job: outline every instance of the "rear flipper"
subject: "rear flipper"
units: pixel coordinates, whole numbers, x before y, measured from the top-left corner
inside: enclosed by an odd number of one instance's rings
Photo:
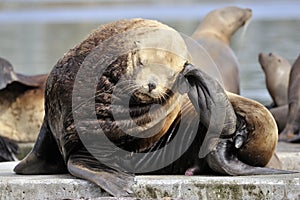
[[[300,133],[299,131],[298,135],[297,135],[292,139],[287,142],[294,143],[300,143]]]
[[[236,153],[237,149],[234,148],[234,143],[229,139],[218,139],[219,141],[216,147],[207,155],[206,159],[210,168],[214,171],[218,173],[232,175],[252,175],[275,174],[284,174],[297,173],[297,172],[282,170],[270,168],[262,167],[256,167],[248,165],[244,163],[237,158]]]
[[[18,174],[52,174],[67,173],[66,166],[59,150],[55,140],[51,132],[48,127],[46,118],[45,118],[36,142],[31,152],[13,169]]]
[[[134,179],[133,175],[118,171],[108,167],[101,163],[90,155],[90,154],[85,151],[84,152],[76,152],[75,154],[71,155],[69,159],[67,164],[69,172],[74,176],[80,178],[91,181],[99,186],[110,194],[117,197],[124,196],[130,196],[133,192],[131,191],[131,187],[133,183]]]

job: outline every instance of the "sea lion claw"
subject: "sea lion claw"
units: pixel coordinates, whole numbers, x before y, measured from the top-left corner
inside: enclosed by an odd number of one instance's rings
[[[244,143],[244,137],[243,137],[239,135],[235,138],[235,148],[237,148],[237,149],[241,147]]]
[[[236,133],[236,134],[233,139],[234,139],[234,144],[235,148],[239,149],[240,148],[242,147],[247,140],[248,136],[248,130],[247,130],[245,125],[243,125],[242,128],[237,130]]]

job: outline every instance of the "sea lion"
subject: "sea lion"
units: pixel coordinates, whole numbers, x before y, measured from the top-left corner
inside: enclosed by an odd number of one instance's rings
[[[300,84],[300,56],[298,56],[292,67],[289,78],[288,97],[288,114],[287,121],[286,125],[284,129],[280,134],[279,139],[283,141],[294,141],[292,140],[298,141],[300,137],[299,135],[300,119],[300,92],[299,88]],[[295,136],[298,135],[297,137]]]
[[[280,106],[276,107],[273,107],[273,106],[269,109],[273,116],[276,122],[278,129],[278,133],[280,133],[285,127],[287,122],[288,116],[288,104]]]
[[[44,88],[47,77],[47,75],[26,76],[21,74],[15,73],[11,64],[6,60],[0,57],[0,126],[1,128],[0,135],[5,142],[1,142],[4,146],[0,147],[2,148],[6,145],[7,152],[1,150],[0,154],[6,155],[4,160],[14,160],[12,152],[16,153],[16,151],[8,152],[12,144],[14,144],[12,149],[16,149],[16,145],[15,142],[34,142],[37,136],[37,132],[41,126],[44,114]],[[12,155],[8,157],[7,155]]]
[[[125,196],[132,193],[131,189],[134,179],[134,174],[183,174],[193,167],[201,169],[203,163],[206,159],[210,168],[219,173],[234,175],[283,173],[283,171],[259,167],[254,167],[239,160],[236,155],[238,150],[245,148],[244,159],[252,164],[253,159],[258,161],[257,166],[266,164],[276,145],[277,137],[273,130],[276,126],[272,117],[266,110],[262,110],[263,119],[258,119],[254,109],[243,111],[243,105],[248,103],[257,106],[245,98],[241,105],[237,102],[232,106],[223,88],[217,81],[189,63],[190,58],[184,41],[178,32],[168,26],[154,20],[133,19],[131,20],[121,20],[104,25],[94,31],[82,42],[66,53],[57,63],[48,77],[45,94],[45,118],[37,140],[31,153],[15,167],[14,171],[19,174],[45,174],[69,172],[73,175],[93,182],[114,196]],[[269,147],[259,146],[270,150],[258,156],[249,156],[251,149],[247,147],[254,129],[262,135],[270,134],[273,138]],[[238,111],[243,117],[236,116],[234,108],[240,108]],[[269,127],[270,133],[264,128],[264,121]],[[253,117],[248,118],[246,112],[251,112]],[[199,156],[199,149],[203,156]]]
[[[265,74],[266,85],[270,95],[273,101],[273,107],[281,106],[284,105],[288,104],[288,95],[289,75],[291,70],[291,66],[289,62],[284,58],[275,53],[260,53],[259,56],[259,62]]]
[[[230,92],[238,94],[240,93],[239,78],[239,68],[238,70],[239,63],[237,58],[234,52],[230,47],[230,43],[232,35],[250,19],[252,15],[251,9],[244,9],[237,7],[226,7],[218,9],[212,11],[206,15],[192,35],[192,38],[196,40],[208,53],[217,66],[219,70],[221,80],[218,80],[223,84],[225,89]],[[200,61],[193,62],[200,66],[206,66],[206,63],[200,63],[204,61]],[[207,72],[211,71],[211,69],[206,69]],[[214,71],[213,74],[218,75]]]

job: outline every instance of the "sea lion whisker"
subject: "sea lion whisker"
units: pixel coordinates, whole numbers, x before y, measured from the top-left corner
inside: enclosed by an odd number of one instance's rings
[[[121,81],[120,81],[115,85],[120,86],[127,84],[126,85],[130,84],[128,85],[135,84],[135,81],[131,80],[123,80]]]
[[[135,83],[131,82],[122,82],[122,83],[117,85],[116,90],[115,88],[114,93],[124,93],[131,92],[131,93],[139,88]]]

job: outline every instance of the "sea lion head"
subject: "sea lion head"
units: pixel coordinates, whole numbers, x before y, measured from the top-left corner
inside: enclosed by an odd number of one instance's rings
[[[16,79],[16,75],[14,73],[13,68],[10,62],[3,58],[0,58],[0,89],[3,89],[15,79]]]
[[[186,60],[182,59],[175,54],[164,50],[150,49],[144,49],[139,52],[139,62],[140,66],[135,72],[135,78],[136,90],[135,94],[140,100],[144,101],[151,98],[154,99],[159,99],[164,98],[172,93],[172,89],[175,81],[178,74],[183,68],[185,61]]]
[[[197,34],[201,34],[203,32],[207,32],[212,33],[227,43],[229,43],[230,40],[232,35],[242,26],[252,17],[252,13],[251,9],[247,8],[245,8],[245,9],[233,6],[229,6],[231,7],[226,7],[214,10],[207,14],[197,29],[194,34],[197,38]]]
[[[126,134],[139,134],[147,131],[155,134],[153,140],[159,139],[168,129],[178,115],[181,106],[184,100],[184,96],[176,92],[176,80],[177,76],[184,68],[185,63],[189,61],[189,54],[183,37],[175,30],[168,26],[153,20],[132,19],[127,21],[120,21],[107,25],[93,33],[89,38],[88,42],[81,43],[80,47],[80,51],[86,51],[85,45],[89,47],[90,43],[101,37],[105,39],[97,43],[94,49],[89,48],[89,54],[84,60],[76,77],[76,85],[74,94],[78,95],[77,88],[87,93],[86,86],[93,80],[98,80],[96,94],[92,91],[88,96],[99,96],[99,102],[106,101],[101,98],[102,93],[105,93],[111,104],[103,108],[104,111],[113,115],[110,122],[115,124],[119,131],[114,130],[109,132],[109,136],[111,140],[117,139]],[[110,121],[99,112],[98,119],[105,122]],[[147,148],[151,143],[148,138],[145,148],[140,146],[138,150]],[[93,77],[98,76],[89,80],[85,77]]]
[[[149,23],[154,23],[155,27],[148,26],[146,30],[145,28],[134,29],[134,37],[129,34],[134,40],[134,47],[128,52],[127,61],[127,69],[124,77],[131,80],[130,82],[134,91],[129,91],[143,103],[155,100],[162,101],[167,98],[173,93],[173,89],[176,78],[180,71],[182,71],[185,63],[189,60],[189,54],[185,42],[179,33],[170,27],[155,21],[149,21]]]
[[[279,70],[280,70],[281,66],[290,66],[289,62],[287,60],[275,53],[260,53],[259,56],[259,62],[261,65],[261,66],[265,73],[273,73]]]

